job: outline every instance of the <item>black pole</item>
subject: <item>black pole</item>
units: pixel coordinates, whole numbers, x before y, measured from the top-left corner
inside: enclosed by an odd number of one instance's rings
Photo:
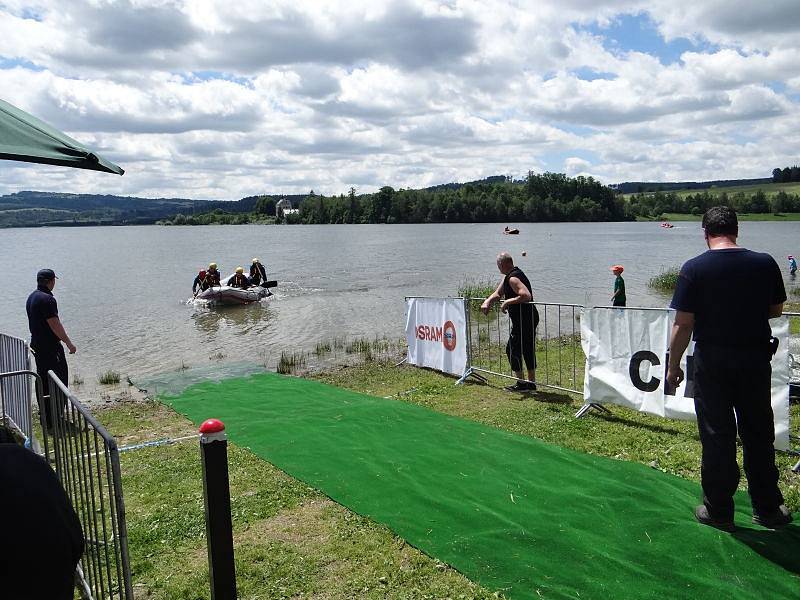
[[[227,439],[223,423],[216,419],[209,419],[200,426],[200,444],[202,460],[205,511],[211,595],[211,600],[233,600],[237,598],[228,471],[227,452]]]

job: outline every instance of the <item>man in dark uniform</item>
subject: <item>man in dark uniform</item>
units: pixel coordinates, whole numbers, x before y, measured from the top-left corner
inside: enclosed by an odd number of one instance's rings
[[[502,297],[501,310],[508,313],[512,324],[511,332],[506,347],[506,352],[512,369],[518,380],[515,384],[506,387],[508,391],[527,392],[536,390],[535,377],[536,360],[535,353],[535,331],[539,321],[538,311],[532,303],[532,288],[530,282],[522,270],[514,266],[513,260],[508,252],[503,252],[497,256],[497,265],[504,278],[493,293],[483,303],[480,310],[487,315],[492,305]],[[527,370],[528,377],[526,381],[523,373],[523,357]]]
[[[781,527],[793,521],[778,486],[779,474],[775,464],[773,411],[771,405],[771,358],[773,353],[769,318],[781,316],[786,295],[779,268],[773,257],[737,246],[738,220],[734,209],[720,205],[706,211],[702,223],[709,251],[686,262],[682,267],[671,306],[677,311],[671,337],[667,379],[675,387],[685,378],[679,363],[693,332],[695,343],[693,358],[695,408],[702,449],[701,477],[704,503],[695,509],[695,517],[701,523],[729,532],[734,530],[734,494],[741,478],[736,453],[737,428],[743,446],[744,464],[755,523],[771,528]]]
[[[74,354],[76,349],[66,332],[59,318],[57,303],[52,293],[56,280],[56,276],[52,269],[43,269],[37,272],[37,289],[28,296],[26,308],[31,336],[30,346],[34,354],[38,373],[42,380],[44,396],[49,396],[49,383],[47,372],[52,370],[64,384],[68,386],[68,368],[62,344],[66,344],[70,354]],[[48,429],[53,427],[53,419],[49,399],[40,399],[40,409],[43,405]]]
[[[74,577],[76,566],[84,550],[84,538],[79,520],[54,471],[44,459],[17,444],[4,428],[0,428],[0,514],[5,516],[3,524],[3,540],[0,546],[0,598],[7,600],[71,600],[74,596]]]

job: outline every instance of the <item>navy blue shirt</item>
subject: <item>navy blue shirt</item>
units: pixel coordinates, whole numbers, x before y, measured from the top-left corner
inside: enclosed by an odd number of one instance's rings
[[[750,251],[744,248],[730,248],[708,251],[686,262],[681,269],[671,304],[671,308],[684,312],[693,313],[695,318],[693,337],[696,342],[720,345],[745,346],[757,346],[766,344],[771,334],[769,323],[769,309],[771,305],[784,303],[787,298],[779,266],[769,254]]]
[[[61,342],[47,323],[47,319],[58,316],[57,302],[49,289],[45,286],[40,286],[28,296],[26,307],[31,335],[31,347],[35,350],[45,351],[56,349]]]

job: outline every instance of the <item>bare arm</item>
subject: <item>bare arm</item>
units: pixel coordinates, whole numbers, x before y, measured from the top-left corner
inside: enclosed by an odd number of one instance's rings
[[[484,301],[481,306],[481,310],[484,314],[488,314],[488,312],[491,307],[502,295],[503,282],[501,281],[495,291],[488,297]]]
[[[74,354],[76,351],[76,347],[71,341],[57,315],[46,320],[49,326],[58,339],[64,342],[69,350],[70,354]]]
[[[511,277],[509,280],[509,284],[516,296],[511,298],[506,298],[501,305],[501,309],[504,313],[509,305],[523,304],[532,301],[532,296],[526,286],[522,283],[520,279],[516,277]]]
[[[769,312],[769,318],[773,318],[780,317],[783,313],[783,303],[778,304],[770,305]]]
[[[693,313],[677,311],[675,321],[672,328],[671,337],[669,347],[669,361],[667,375],[667,380],[673,387],[677,387],[684,379],[684,374],[680,366],[680,361],[690,341],[695,321]]]

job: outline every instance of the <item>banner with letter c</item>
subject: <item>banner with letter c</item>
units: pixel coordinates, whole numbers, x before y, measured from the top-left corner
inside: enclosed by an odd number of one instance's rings
[[[462,377],[467,368],[467,331],[465,303],[463,298],[406,298],[407,310],[406,333],[408,348],[407,360],[410,364],[431,368]]]
[[[675,419],[695,419],[691,362],[694,346],[692,342],[680,362],[687,379],[675,390],[666,383],[669,339],[675,311],[667,309],[648,309],[592,308],[583,311],[581,319],[581,342],[586,358],[584,385],[584,398],[586,403],[617,404],[639,411]],[[770,320],[773,336],[779,339],[778,351],[772,358],[772,403],[775,425],[775,448],[781,450],[790,449],[789,426],[789,328],[786,316]]]

